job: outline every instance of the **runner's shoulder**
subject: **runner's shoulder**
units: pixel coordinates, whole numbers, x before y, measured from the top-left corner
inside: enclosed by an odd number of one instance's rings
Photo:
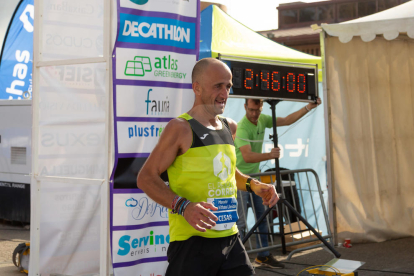
[[[165,127],[164,131],[167,131],[167,133],[171,133],[174,134],[175,137],[181,137],[191,132],[191,128],[187,120],[182,118],[173,118],[175,119],[170,120],[166,127]]]
[[[228,117],[220,117],[226,119],[227,122],[231,130],[232,134],[235,134],[238,126],[237,122],[232,119]]]

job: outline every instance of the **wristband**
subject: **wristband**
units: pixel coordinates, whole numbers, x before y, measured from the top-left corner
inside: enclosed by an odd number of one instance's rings
[[[252,179],[253,178],[249,177],[246,182],[246,189],[249,193],[253,193],[253,191],[252,191],[250,183]]]
[[[309,110],[307,105],[306,104],[305,108],[309,113],[310,110],[310,108]]]

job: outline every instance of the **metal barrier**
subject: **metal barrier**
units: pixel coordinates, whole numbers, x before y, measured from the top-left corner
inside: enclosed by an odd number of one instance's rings
[[[311,225],[320,231],[322,229],[327,231],[328,235],[321,235],[326,241],[328,238],[332,246],[333,244],[332,234],[330,230],[327,212],[323,198],[323,192],[321,189],[319,179],[317,173],[311,169],[302,169],[298,170],[281,170],[282,184],[282,196],[291,203],[291,204],[309,223],[309,218],[313,217],[315,220],[315,225]],[[323,242],[315,245],[314,242],[319,242],[319,239],[314,236],[288,209],[285,206],[282,210],[282,216],[284,219],[286,246],[288,247],[301,245],[309,243],[309,245],[292,250],[288,256],[287,261],[296,253],[302,251],[323,246]],[[248,253],[254,253],[283,247],[275,241],[274,236],[280,236],[279,231],[275,232],[275,227],[279,226],[279,213],[276,218],[273,210],[266,216],[267,226],[267,232],[258,232],[259,227],[248,240],[245,246]],[[247,221],[247,214],[246,205],[242,196],[238,195],[241,205],[238,224],[245,222],[245,231],[241,230],[242,237],[244,232],[248,233],[249,229]],[[263,182],[272,183],[275,185],[275,172],[271,171],[249,175],[259,179]],[[315,202],[320,203],[323,219],[325,225],[321,225],[318,221],[321,215],[317,213],[315,206]],[[257,221],[256,211],[253,202],[253,195],[249,194],[250,200],[255,222]],[[268,238],[268,246],[263,247],[259,235],[266,235]],[[309,174],[314,175],[314,189],[312,189]],[[304,197],[305,192],[309,194],[309,198],[306,202],[306,207]],[[319,197],[314,199],[315,192]],[[308,209],[310,203],[311,205],[311,211]],[[282,179],[289,179],[284,181]]]

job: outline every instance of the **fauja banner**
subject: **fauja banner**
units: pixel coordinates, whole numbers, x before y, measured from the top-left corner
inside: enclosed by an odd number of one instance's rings
[[[117,11],[118,32],[113,53],[113,69],[115,157],[115,164],[111,179],[111,231],[112,259],[115,275],[148,276],[164,276],[167,265],[167,251],[169,243],[168,209],[151,200],[144,192],[137,188],[136,179],[138,172],[155,146],[167,122],[190,109],[194,100],[191,82],[191,73],[199,52],[199,35],[200,23],[199,0],[117,0]]]

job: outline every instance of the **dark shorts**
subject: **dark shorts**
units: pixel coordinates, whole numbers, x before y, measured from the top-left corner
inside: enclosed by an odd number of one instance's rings
[[[254,270],[238,234],[222,238],[207,238],[194,236],[184,241],[175,241],[170,243],[167,254],[169,263],[165,276],[221,276],[249,276],[254,274]]]

